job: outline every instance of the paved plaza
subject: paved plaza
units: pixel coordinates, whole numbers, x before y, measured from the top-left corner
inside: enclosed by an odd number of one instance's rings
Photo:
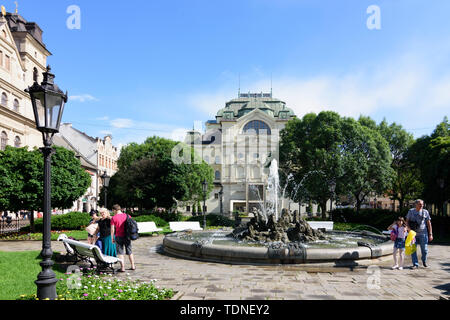
[[[408,300],[435,300],[450,297],[450,245],[429,245],[429,269],[410,270],[411,258],[406,257],[406,270],[391,270],[392,260],[381,262],[376,266],[358,268],[351,270],[346,268],[336,269],[326,269],[322,273],[299,266],[288,265],[280,266],[259,266],[210,263],[175,258],[163,254],[161,248],[163,235],[151,237],[143,237],[133,242],[137,270],[115,275],[119,277],[146,280],[156,279],[158,286],[173,289],[178,292],[174,299],[189,300],[245,300],[249,299],[262,300],[280,300],[322,299],[331,300],[361,300],[374,299],[393,300],[397,299]],[[0,251],[8,251],[41,250],[41,241],[0,241]],[[61,242],[52,242],[53,251],[66,253]],[[126,256],[126,268],[130,266]]]

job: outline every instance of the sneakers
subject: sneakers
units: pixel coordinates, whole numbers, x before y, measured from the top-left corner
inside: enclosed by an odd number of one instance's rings
[[[424,268],[428,268],[429,267],[426,262],[423,262],[423,266]]]
[[[415,269],[419,269],[419,265],[413,265],[412,269],[414,270]]]
[[[399,267],[398,270],[403,270],[403,267]]]
[[[392,267],[392,270],[398,269],[399,268],[398,265],[396,265]]]

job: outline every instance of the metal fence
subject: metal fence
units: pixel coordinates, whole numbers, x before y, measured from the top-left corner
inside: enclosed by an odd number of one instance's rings
[[[20,219],[14,219],[10,217],[4,218],[2,217],[0,221],[0,234],[4,234],[13,233],[19,232],[21,228],[27,224],[29,224],[29,221],[25,221],[19,218]]]

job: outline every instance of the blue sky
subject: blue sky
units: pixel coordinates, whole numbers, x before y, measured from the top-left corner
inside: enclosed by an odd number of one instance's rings
[[[95,0],[19,0],[19,14],[29,21],[37,22],[44,31],[44,41],[52,55],[48,60],[59,86],[69,91],[70,98],[62,120],[94,137],[112,133],[115,145],[141,141],[154,134],[177,139],[197,121],[213,119],[216,112],[229,100],[237,96],[239,74],[242,91],[269,91],[272,76],[274,96],[285,101],[301,118],[305,113],[332,109],[345,116],[357,117],[361,114],[370,116],[378,122],[385,118],[389,123],[397,122],[417,137],[430,132],[450,111],[450,1],[444,0],[370,0],[296,0],[178,0],[131,0],[126,2]],[[78,5],[81,11],[81,29],[69,30],[65,24],[70,15],[66,11],[70,5]],[[381,30],[368,30],[366,23],[370,15],[366,11],[370,5],[378,5],[381,15]],[[14,11],[14,1],[2,0],[8,11]]]

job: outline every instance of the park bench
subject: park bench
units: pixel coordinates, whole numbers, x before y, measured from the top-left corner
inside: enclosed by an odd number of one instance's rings
[[[169,222],[169,226],[171,230],[175,232],[178,231],[192,230],[195,231],[203,230],[204,229],[200,227],[200,223],[197,221],[192,222],[190,221],[184,221],[182,222]]]
[[[164,230],[161,228],[157,228],[155,222],[137,222],[139,233],[149,233],[158,232]]]
[[[311,228],[316,230],[320,229],[324,229],[327,231],[332,231],[334,223],[331,221],[307,221]]]
[[[94,260],[97,264],[97,269],[98,271],[106,269],[110,269],[115,274],[115,270],[113,267],[114,264],[121,261],[119,258],[110,256],[103,255],[99,247],[95,245],[92,245],[78,241],[69,239],[67,237],[63,237],[59,236],[58,240],[63,242],[69,256],[74,256],[77,258],[74,264],[82,261],[90,263],[91,267],[95,266],[93,262]]]

